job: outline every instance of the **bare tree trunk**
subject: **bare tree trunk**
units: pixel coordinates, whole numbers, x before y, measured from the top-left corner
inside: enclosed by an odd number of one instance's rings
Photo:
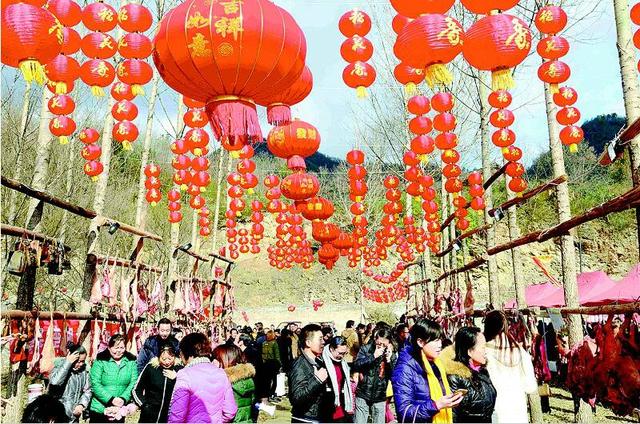
[[[148,163],[152,136],[154,110],[157,98],[159,82],[159,76],[157,72],[154,72],[152,83],[152,87],[149,99],[145,133],[143,144],[143,148],[140,167],[138,192],[136,208],[135,222],[135,226],[144,230],[146,222],[146,216],[147,204],[145,200],[145,194],[146,190],[145,185],[146,176],[144,171]]]
[[[409,285],[407,294],[406,307],[405,312],[417,308],[416,287],[411,285],[411,284],[415,282],[414,266],[408,270]],[[413,214],[412,208],[413,198],[410,194],[406,193],[405,215],[412,218]]]
[[[21,113],[21,117],[16,159],[13,179],[20,181],[22,177],[23,167],[22,163],[26,152],[25,146],[26,144],[26,136],[27,124],[30,106],[31,84],[27,84],[24,93],[24,101]],[[8,203],[9,203],[8,223],[15,224],[17,204],[16,196],[18,191],[10,190]]]
[[[490,150],[491,146],[490,141],[489,120],[489,116],[491,108],[488,102],[488,90],[490,79],[489,72],[481,72],[479,82],[479,93],[481,101],[481,133],[482,171],[484,181],[488,180],[492,174],[492,166]],[[496,308],[500,308],[502,300],[500,296],[497,265],[495,256],[489,256],[487,260],[488,264],[487,273],[489,292],[489,303]],[[485,233],[485,245],[487,250],[491,248],[495,245],[495,229],[493,225],[494,221],[488,212],[493,206],[492,187],[487,187],[484,197],[486,206],[484,212],[484,223],[491,226]]]
[[[579,303],[574,239],[572,233],[561,237],[561,243],[563,276],[563,283],[566,307],[578,307]],[[556,119],[556,107],[553,102],[549,84],[544,84],[550,147],[553,166],[554,178],[566,174],[562,146],[560,141]],[[557,209],[559,223],[571,218],[569,190],[568,181],[557,186]],[[571,347],[583,339],[583,334],[580,315],[569,315],[565,318],[569,332],[569,344]],[[584,401],[580,401],[580,406],[575,422],[586,423],[591,423],[593,418],[591,409]]]
[[[449,216],[448,194],[445,188],[445,179],[443,175],[441,178],[441,218],[443,222]],[[445,250],[449,243],[449,233],[448,229],[443,229],[441,237],[441,250]],[[449,259],[446,255],[441,258],[441,265],[443,273],[447,273],[450,269],[450,263]],[[438,283],[436,283],[435,288],[434,295],[436,294],[436,290],[439,294],[442,290],[438,290]]]
[[[212,252],[217,254],[218,231],[220,208],[220,201],[222,188],[223,176],[223,167],[225,155],[225,150],[221,147],[219,151],[218,170],[216,182],[217,183],[216,192],[214,212],[213,221],[213,241]],[[213,268],[211,272],[214,272]]]
[[[634,122],[640,115],[640,90],[636,65],[636,54],[633,42],[633,36],[631,26],[629,6],[628,0],[613,0],[616,21],[617,37],[617,45],[619,56],[620,69],[626,116],[628,125]],[[631,174],[634,187],[640,185],[640,135],[629,142],[629,153],[631,168]],[[640,246],[640,208],[636,208],[636,217],[638,242]],[[640,247],[638,253],[640,256]]]
[[[68,158],[66,163],[65,190],[64,192],[65,198],[70,200],[72,194],[75,168],[74,163],[79,154],[72,146],[68,146]],[[67,238],[69,231],[69,217],[70,213],[66,210],[64,210],[60,225],[60,240],[64,242]]]
[[[101,137],[101,146],[102,150],[100,160],[103,165],[103,172],[99,175],[94,195],[93,210],[99,215],[104,214],[104,207],[107,190],[112,152],[112,131],[114,123],[114,119],[111,113],[107,113],[105,117],[104,125]],[[92,277],[95,271],[95,263],[86,262],[85,269],[82,294],[81,312],[88,313],[90,309],[89,299],[91,291]],[[96,219],[91,221],[87,237],[87,255],[91,254],[99,248],[99,230]],[[112,109],[115,103],[115,99],[110,97],[108,105],[108,111]]]
[[[46,189],[46,181],[47,181],[51,150],[53,144],[51,135],[49,129],[49,123],[53,116],[48,109],[48,102],[53,95],[49,89],[43,89],[41,110],[38,133],[36,162],[35,163],[34,172],[31,183],[31,186],[36,189],[42,190]],[[32,198],[30,201],[26,221],[26,227],[33,230],[38,231],[40,227],[41,217],[34,216],[39,200]]]

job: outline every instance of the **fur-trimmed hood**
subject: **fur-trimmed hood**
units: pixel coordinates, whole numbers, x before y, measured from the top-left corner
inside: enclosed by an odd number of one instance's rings
[[[472,379],[472,372],[470,368],[466,365],[460,362],[455,360],[455,354],[454,345],[447,346],[440,354],[439,358],[442,362],[448,375],[457,375],[463,378],[468,379]]]
[[[112,357],[109,350],[107,349],[102,350],[104,351],[99,352],[96,356],[96,360],[103,361],[109,361]],[[136,356],[127,351],[125,351],[123,357],[131,361],[136,361]]]
[[[224,369],[231,384],[241,380],[254,377],[256,373],[254,366],[251,364],[248,363],[244,364],[239,364],[229,368]]]

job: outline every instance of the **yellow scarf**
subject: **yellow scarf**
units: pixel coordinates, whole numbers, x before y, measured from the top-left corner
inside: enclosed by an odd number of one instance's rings
[[[423,364],[427,372],[427,380],[429,387],[430,397],[434,402],[447,394],[451,394],[451,392],[445,371],[445,369],[441,361],[437,358],[432,362],[438,369],[445,389],[445,393],[443,393],[440,383],[433,370],[431,362],[427,358],[423,351],[421,352]],[[453,416],[451,408],[443,408],[434,416],[432,422],[435,423],[453,423]]]

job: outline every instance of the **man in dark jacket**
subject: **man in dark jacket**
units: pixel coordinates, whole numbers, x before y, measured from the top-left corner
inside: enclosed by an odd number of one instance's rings
[[[362,377],[356,390],[355,417],[354,422],[359,423],[367,423],[370,415],[373,423],[385,423],[386,396],[387,388],[397,358],[391,342],[393,337],[391,330],[387,327],[382,327],[375,331],[372,340],[369,344],[362,346],[351,370],[361,373]]]
[[[328,372],[320,357],[324,346],[321,327],[315,324],[309,324],[301,330],[300,339],[302,354],[294,361],[289,377],[289,396],[292,407],[292,422],[300,423],[309,422],[327,422],[328,414],[334,410],[330,407],[333,401],[333,396],[330,400],[327,395]]]
[[[178,347],[179,343],[175,337],[171,336],[172,324],[170,320],[166,318],[161,318],[157,324],[158,334],[147,338],[137,358],[137,364],[138,374],[141,374],[143,369],[151,359],[158,356],[160,351],[161,345],[166,344],[170,344],[177,353],[179,349]]]

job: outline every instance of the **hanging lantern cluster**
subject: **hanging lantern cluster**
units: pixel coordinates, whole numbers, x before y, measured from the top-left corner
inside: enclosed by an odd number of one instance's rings
[[[211,177],[209,172],[210,162],[207,156],[209,152],[209,134],[204,128],[209,122],[204,110],[204,104],[184,97],[183,102],[188,109],[183,116],[183,121],[187,129],[183,137],[184,142],[183,146],[176,146],[178,150],[182,147],[182,155],[192,154],[189,158],[190,162],[187,189],[188,193],[193,196],[205,191],[211,182]]]
[[[208,207],[204,206],[198,212],[198,221],[199,233],[201,237],[208,237],[211,233],[211,220],[210,218],[211,212]]]
[[[539,41],[537,48],[538,54],[543,58],[543,62],[538,71],[538,77],[544,82],[548,84],[553,95],[553,102],[561,108],[556,115],[556,121],[564,127],[560,132],[560,139],[563,145],[568,146],[571,153],[577,153],[579,144],[584,140],[584,133],[581,127],[576,125],[580,119],[581,115],[579,110],[573,106],[577,100],[577,94],[574,89],[566,86],[559,88],[559,84],[565,83],[569,78],[571,73],[569,65],[559,60],[569,52],[569,43],[567,39],[558,35],[567,25],[567,15],[560,6],[545,6],[539,10],[535,17],[535,24],[539,31],[547,36]]]
[[[41,85],[45,82],[46,78],[43,66],[57,56],[61,51],[64,39],[62,26],[57,18],[51,12],[44,9],[41,4],[32,4],[19,2],[2,6],[1,17],[2,36],[1,45],[1,60],[3,64],[20,69],[24,78],[28,82],[35,81]]]
[[[229,184],[228,193],[230,200],[227,212],[227,238],[230,246],[230,250],[238,251],[236,247],[231,247],[236,244],[235,239],[239,236],[239,253],[258,253],[260,250],[257,243],[261,240],[264,229],[261,224],[263,219],[262,212],[263,207],[262,203],[256,200],[252,202],[251,206],[252,214],[251,218],[253,223],[251,230],[244,228],[237,228],[238,225],[236,219],[244,210],[249,200],[241,198],[246,194],[253,194],[254,190],[258,183],[258,180],[254,173],[256,167],[255,163],[252,159],[254,155],[254,149],[247,145],[239,152],[240,159],[236,165],[236,172],[231,173],[226,177]],[[251,249],[249,246],[249,236],[251,236]]]
[[[261,249],[259,244],[264,237],[264,231],[265,229],[263,224],[264,218],[263,212],[264,208],[264,204],[261,201],[255,200],[251,204],[252,215],[251,216],[251,223],[252,221],[250,232],[249,234],[251,238],[250,242],[251,244],[249,250],[252,254],[256,254],[260,253]],[[241,247],[241,252],[246,253],[248,252],[243,252],[242,244]]]
[[[313,252],[309,241],[303,227],[303,218],[295,204],[287,205],[282,203],[281,211],[276,216],[276,245],[269,246],[267,250],[269,255],[270,265],[279,269],[290,269],[295,265],[299,265],[306,269],[310,268],[313,261]]]
[[[404,281],[395,283],[392,287],[388,287],[384,289],[372,289],[366,286],[363,286],[363,297],[368,300],[378,303],[392,303],[406,298],[408,294],[408,283]]]
[[[145,167],[144,172],[146,178],[145,183],[145,187],[147,191],[145,197],[146,201],[150,204],[155,207],[162,199],[160,176],[161,171],[159,167],[152,162]]]
[[[480,211],[485,209],[485,204],[484,195],[485,191],[483,185],[483,177],[481,173],[476,171],[469,174],[467,179],[469,186],[469,192],[471,199],[470,205],[471,209],[476,211]]]
[[[379,283],[387,285],[398,281],[400,277],[404,274],[407,268],[405,262],[398,262],[395,267],[388,275],[382,274],[375,274],[374,271],[369,268],[364,268],[363,273],[367,276],[371,278],[375,281]]]
[[[441,151],[441,159],[443,164],[442,175],[446,179],[445,186],[445,190],[456,198],[462,190],[463,185],[460,179],[461,169],[458,164],[460,160],[460,155],[456,148],[458,144],[458,138],[454,131],[457,125],[456,119],[452,112],[454,105],[454,99],[452,94],[447,92],[440,92],[433,96],[431,102],[432,107],[439,113],[434,118],[434,128],[440,132],[436,137],[435,142],[436,147]]]
[[[357,97],[362,98],[366,97],[367,93],[366,89],[374,83],[376,78],[376,70],[367,62],[372,57],[374,48],[372,43],[365,37],[371,29],[371,18],[364,12],[357,9],[353,9],[342,16],[339,21],[339,30],[348,39],[343,42],[340,50],[342,58],[349,63],[343,71],[343,80],[348,87],[356,89]]]
[[[131,150],[131,145],[138,138],[139,131],[134,121],[138,115],[138,108],[133,102],[135,96],[132,91],[131,86],[122,82],[116,82],[111,88],[110,93],[115,102],[111,110],[111,114],[115,121],[112,131],[113,139],[122,145],[125,150]]]
[[[397,81],[404,86],[405,93],[409,95],[414,95],[417,91],[417,86],[423,82],[425,77],[424,69],[420,68],[415,68],[406,64],[401,62],[394,69],[394,76]],[[413,20],[401,14],[397,14],[392,21],[392,29],[398,36],[405,26]]]
[[[68,144],[69,138],[76,130],[76,125],[74,120],[69,116],[75,109],[75,103],[71,96],[67,94],[56,94],[48,101],[48,108],[50,112],[57,116],[50,120],[49,129],[52,135],[58,137],[60,144]]]
[[[401,202],[402,192],[399,188],[400,180],[397,176],[390,175],[385,178],[383,182],[386,192],[385,194],[386,202],[383,207],[383,216],[381,220],[381,227],[375,234],[375,252],[374,266],[378,266],[380,262],[386,260],[388,255],[387,249],[394,246],[401,231],[398,227],[398,215],[402,212],[403,208]],[[367,262],[365,257],[365,266],[372,266]],[[375,259],[380,259],[376,262]]]
[[[99,1],[86,5],[82,13],[82,21],[84,25],[90,32],[82,38],[81,47],[83,53],[88,59],[80,66],[80,76],[83,82],[91,87],[91,91],[94,96],[100,97],[104,96],[103,88],[108,86],[115,80],[115,67],[107,60],[114,56],[117,51],[117,42],[109,33],[118,25],[117,12],[113,7],[105,3]]]
[[[512,102],[512,96],[507,90],[499,90],[491,93],[488,99],[490,106],[497,109],[490,114],[490,122],[496,129],[492,135],[492,141],[494,145],[500,148],[504,159],[508,162],[506,172],[511,179],[509,183],[509,189],[513,192],[519,195],[526,190],[528,185],[524,177],[525,169],[521,162],[522,154],[522,150],[514,145],[516,141],[516,133],[509,128],[513,123],[515,119],[515,115],[509,108]]]
[[[466,61],[477,70],[492,71],[492,91],[511,89],[516,85],[512,75],[512,69],[524,61],[530,51],[532,36],[531,31],[524,21],[514,16],[504,13],[497,13],[480,18],[466,31],[463,49],[462,53]],[[501,2],[508,6],[515,1],[471,1],[467,2],[474,10],[498,10]],[[477,5],[479,9],[472,7],[471,3]]]
[[[44,70],[50,86],[55,94],[69,94],[72,90],[75,81],[79,76],[80,66],[76,60],[69,56],[74,54],[80,49],[81,41],[79,34],[73,27],[79,24],[82,18],[82,9],[77,3],[72,0],[50,0],[47,4],[47,8],[58,20],[63,27],[61,28],[63,40],[60,53],[44,65]]]
[[[347,153],[346,158],[349,168],[347,173],[349,182],[350,198],[351,202],[350,211],[353,216],[352,223],[354,227],[352,235],[353,245],[349,252],[349,266],[355,268],[362,258],[363,249],[367,244],[366,237],[368,233],[367,226],[368,222],[365,216],[366,210],[365,198],[368,191],[368,187],[366,183],[367,172],[364,164],[365,160],[365,153],[358,149],[353,149]]]
[[[118,42],[118,51],[124,60],[119,63],[116,69],[116,73],[118,80],[131,86],[132,92],[135,96],[144,94],[142,86],[148,83],[153,77],[153,70],[146,60],[151,54],[153,47],[150,39],[142,33],[150,29],[153,21],[151,13],[145,6],[134,3],[130,3],[121,7],[118,13],[118,23],[120,27],[125,33]]]
[[[100,137],[100,135],[98,131],[92,128],[86,128],[79,132],[78,139],[85,145],[81,151],[81,155],[86,162],[83,168],[84,173],[91,178],[94,182],[98,180],[98,176],[103,172],[103,164],[99,161],[102,151],[100,145],[96,143]]]
[[[630,14],[631,20],[635,25],[640,26],[640,3],[637,2],[631,9]],[[633,38],[633,42],[636,48],[640,50],[640,28],[637,28],[634,34]],[[638,70],[640,73],[640,59],[638,62]]]
[[[170,189],[167,194],[168,202],[168,208],[169,212],[168,219],[171,224],[177,224],[182,221],[183,216],[181,210],[181,193],[179,189],[174,186],[174,188]]]
[[[214,135],[228,151],[239,151],[245,144],[262,141],[262,134],[255,105],[267,106],[282,102],[282,94],[293,86],[299,80],[305,69],[306,51],[306,41],[303,32],[290,14],[269,0],[250,0],[223,2],[212,2],[205,0],[196,0],[188,3],[181,3],[164,15],[154,40],[153,59],[159,74],[169,86],[185,96],[205,103],[207,113]]]

